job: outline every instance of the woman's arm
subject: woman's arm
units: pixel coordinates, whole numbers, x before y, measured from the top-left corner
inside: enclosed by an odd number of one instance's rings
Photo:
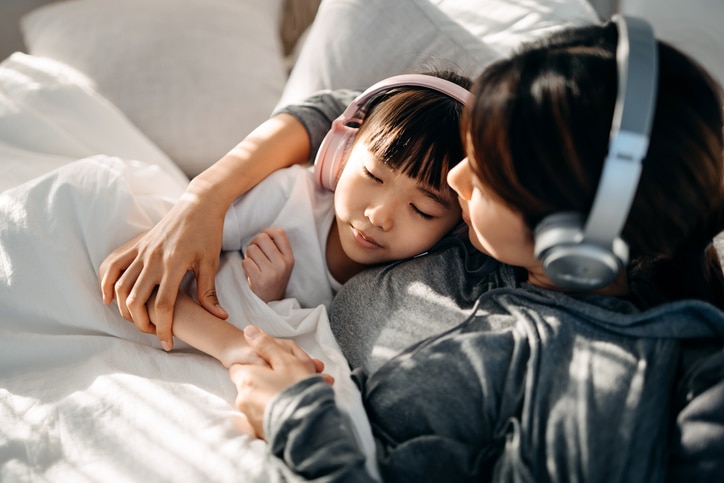
[[[246,417],[258,437],[268,441],[270,451],[275,458],[269,458],[270,471],[281,473],[286,481],[300,481],[300,475],[320,477],[320,481],[376,481],[366,471],[364,454],[358,447],[352,431],[347,426],[348,422],[336,405],[329,376],[313,377],[324,368],[317,366],[314,370],[283,347],[280,340],[273,338],[251,325],[244,330],[249,346],[265,361],[266,365],[233,365],[230,369],[230,376],[238,389],[237,406]],[[290,430],[293,434],[302,436],[288,443],[287,437]]]
[[[228,315],[218,304],[214,280],[218,267],[224,216],[232,201],[275,170],[295,164],[305,163],[309,159],[310,143],[305,126],[294,116],[285,113],[275,116],[261,125],[219,161],[193,179],[180,199],[163,219],[148,232],[111,252],[100,266],[99,279],[104,302],[109,303],[115,298],[123,317],[134,322],[141,332],[156,333],[166,350],[172,348],[172,325],[173,309],[181,280],[187,271],[193,271],[197,279],[197,296],[201,305],[212,314],[224,318]],[[154,304],[156,313],[155,324],[150,324],[146,304],[157,285],[158,289]]]
[[[474,319],[481,325],[472,327],[472,322],[411,347],[403,356],[392,360],[377,372],[367,375],[361,372],[362,401],[375,438],[376,462],[366,460],[367,453],[356,437],[349,419],[335,402],[334,392],[324,380],[301,366],[279,346],[279,341],[252,327],[245,328],[246,342],[269,366],[232,365],[229,372],[238,392],[236,403],[259,437],[266,439],[272,457],[268,461],[275,470],[282,473],[285,481],[373,481],[377,468],[385,481],[488,481],[505,441],[504,434],[512,416],[517,413],[524,392],[518,387],[525,379],[511,381],[510,374],[521,374],[528,361],[524,353],[514,347],[517,340],[521,347],[528,347],[526,340],[516,339],[514,330],[489,332],[486,319]],[[510,358],[513,353],[522,355],[514,361]]]
[[[170,350],[172,346],[173,307],[181,280],[188,270],[193,271],[197,282],[197,297],[203,308],[223,319],[228,315],[219,305],[215,289],[215,275],[218,267],[224,216],[233,200],[247,191],[270,173],[283,167],[310,162],[333,121],[359,92],[349,90],[323,91],[299,104],[287,106],[253,132],[219,161],[192,180],[183,196],[162,220],[148,232],[126,243],[109,254],[99,268],[99,281],[104,302],[109,303],[115,298],[123,318],[133,321],[142,332],[156,333],[164,348]],[[146,302],[157,285],[159,289],[155,304],[157,311],[157,326],[152,325],[149,321]]]

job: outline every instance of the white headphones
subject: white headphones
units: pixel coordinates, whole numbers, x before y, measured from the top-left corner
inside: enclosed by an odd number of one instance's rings
[[[636,192],[643,159],[647,153],[657,91],[658,59],[657,43],[651,26],[643,19],[616,15],[612,19],[617,25],[619,36],[616,54],[618,77],[618,89],[610,135],[609,148],[591,211],[586,221],[581,213],[566,212],[553,214],[543,219],[534,230],[535,256],[542,261],[544,272],[554,283],[562,288],[577,290],[590,290],[609,285],[628,262],[629,248],[620,236]]]

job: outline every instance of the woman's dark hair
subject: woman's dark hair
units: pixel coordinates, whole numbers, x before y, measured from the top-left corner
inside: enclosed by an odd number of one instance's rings
[[[402,86],[387,90],[371,101],[368,113],[355,139],[362,140],[370,151],[374,155],[389,167],[420,181],[426,186],[438,191],[452,191],[446,181],[448,171],[465,157],[464,148],[460,135],[460,121],[464,105],[443,92],[424,87]],[[472,83],[470,79],[449,71],[442,71],[428,74],[450,81],[468,89]]]
[[[528,45],[509,59],[499,61],[486,69],[472,87],[474,101],[463,115],[463,130],[471,166],[479,180],[522,215],[531,231],[546,215],[564,210],[589,214],[607,152],[617,86],[615,51],[618,39],[616,25],[610,23],[567,30],[542,41]],[[724,142],[721,87],[692,59],[663,42],[658,42],[659,76],[655,113],[650,144],[633,204],[621,235],[631,250],[630,277],[643,277],[655,284],[667,299],[700,298],[724,308],[724,277],[712,239],[724,229]]]

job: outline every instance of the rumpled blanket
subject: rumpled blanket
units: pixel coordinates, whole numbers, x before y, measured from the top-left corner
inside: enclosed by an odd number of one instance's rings
[[[110,250],[156,223],[184,190],[186,179],[119,113],[58,65],[18,53],[0,65],[0,167],[39,162],[42,170],[57,168],[37,178],[31,165],[8,185],[21,184],[0,193],[0,481],[126,481],[130,482],[267,481],[265,442],[240,433],[235,426],[235,389],[225,368],[216,360],[178,341],[170,354],[163,351],[154,336],[143,334],[119,315],[116,305],[103,305],[97,279],[98,266]],[[332,335],[325,308],[301,309],[294,299],[265,305],[249,291],[238,253],[223,254],[216,284],[220,299],[235,324],[255,323],[275,336],[292,337],[313,356],[322,359],[335,381],[338,404],[350,414],[350,428],[369,450],[371,466],[374,460],[372,438],[358,391],[349,376],[349,369]]]

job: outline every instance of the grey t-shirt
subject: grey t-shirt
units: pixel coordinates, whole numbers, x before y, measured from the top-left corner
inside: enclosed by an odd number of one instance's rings
[[[470,315],[472,307],[480,295],[492,288],[503,285],[503,277],[512,286],[515,274],[513,270],[494,271],[497,262],[474,249],[467,240],[448,236],[427,253],[411,261],[400,261],[384,267],[369,269],[357,276],[337,294],[329,311],[332,330],[351,367],[370,373],[375,371],[384,363],[411,345],[458,325]],[[411,274],[413,269],[415,274],[410,278],[400,276],[400,272]],[[379,307],[384,307],[384,313],[380,313]]]

